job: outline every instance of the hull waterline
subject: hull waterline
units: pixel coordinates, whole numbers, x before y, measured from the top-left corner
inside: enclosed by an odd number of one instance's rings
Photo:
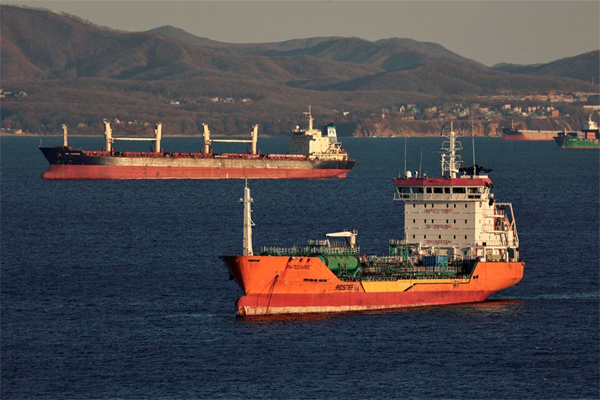
[[[349,169],[302,169],[284,168],[237,167],[223,167],[219,168],[205,167],[166,167],[146,166],[130,167],[124,166],[76,165],[50,165],[49,170],[42,174],[42,179],[57,180],[116,180],[139,179],[312,179],[345,178],[350,171]]]

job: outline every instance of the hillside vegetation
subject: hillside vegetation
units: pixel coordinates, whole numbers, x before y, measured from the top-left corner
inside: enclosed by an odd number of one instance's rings
[[[498,94],[512,98],[533,93],[564,92],[598,92],[598,78],[593,85],[588,74],[598,74],[598,51],[571,59],[559,60],[544,67],[488,67],[449,51],[438,44],[395,38],[372,42],[357,38],[325,37],[258,44],[230,44],[197,37],[175,27],[160,27],[147,32],[122,32],[100,27],[75,17],[43,10],[2,5],[1,10],[1,87],[2,91],[1,126],[3,130],[50,134],[59,133],[61,124],[66,123],[72,132],[82,134],[101,134],[103,118],[116,119],[133,131],[143,131],[158,121],[164,122],[166,134],[197,134],[203,123],[208,123],[215,134],[246,135],[252,125],[258,123],[263,134],[281,134],[304,122],[303,112],[311,105],[318,124],[335,122],[341,125],[343,134],[364,134],[365,122],[382,115],[382,111],[410,103],[423,105],[481,102],[488,97],[499,103]],[[387,129],[405,132],[420,133],[421,126],[391,112],[386,123]],[[589,66],[596,62],[596,70]]]

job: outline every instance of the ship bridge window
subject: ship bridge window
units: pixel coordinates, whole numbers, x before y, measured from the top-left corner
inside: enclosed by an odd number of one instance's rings
[[[478,187],[472,187],[470,188],[469,189],[469,196],[467,196],[471,199],[480,199],[481,197],[481,193],[483,192],[482,188]]]
[[[450,187],[444,187],[444,193],[449,194],[450,192]]]
[[[452,190],[453,193],[461,194],[466,193],[466,188],[464,187],[456,187],[452,188]]]
[[[411,188],[409,187],[398,187],[397,190],[399,197],[399,198],[404,199],[408,199],[410,198]]]
[[[435,193],[443,193],[443,188],[439,187],[435,187],[433,191]]]
[[[426,193],[432,193],[432,188],[431,187],[427,187],[426,189]]]

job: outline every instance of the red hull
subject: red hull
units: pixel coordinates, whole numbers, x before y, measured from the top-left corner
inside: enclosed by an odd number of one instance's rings
[[[70,180],[133,179],[308,179],[331,178],[345,178],[350,170],[338,169],[314,169],[268,168],[244,168],[226,167],[222,168],[206,167],[200,167],[136,166],[86,165],[51,164],[48,171],[43,172],[42,179]]]
[[[393,309],[411,307],[480,302],[486,300],[494,291],[448,291],[408,292],[386,292],[372,293],[356,292],[352,293],[286,294],[252,294],[240,297],[236,303],[237,313],[241,316],[295,314],[345,312]]]
[[[502,137],[504,141],[550,141],[560,132],[556,131],[514,131],[510,130],[504,132]]]

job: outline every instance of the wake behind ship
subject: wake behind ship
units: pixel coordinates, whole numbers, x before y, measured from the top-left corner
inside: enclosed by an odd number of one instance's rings
[[[243,295],[236,301],[236,313],[241,316],[320,313],[394,309],[405,307],[481,302],[494,293],[518,283],[523,277],[524,265],[519,256],[519,242],[512,204],[496,202],[492,193],[493,185],[485,170],[477,166],[460,169],[461,158],[455,154],[461,144],[455,140],[455,134],[452,130],[442,148],[442,177],[436,178],[413,176],[410,172],[394,180],[396,199],[404,202],[404,238],[389,240],[388,254],[375,256],[362,253],[357,242],[357,231],[349,230],[327,234],[323,240],[309,240],[308,245],[289,248],[265,247],[256,255],[252,249],[251,190],[246,186],[244,196],[244,229],[242,254],[222,257],[232,277],[242,289]]]
[[[162,124],[157,124],[153,138],[121,138],[113,137],[110,123],[105,120],[105,148],[100,151],[81,150],[70,147],[67,142],[67,130],[63,124],[64,140],[63,146],[39,147],[49,163],[49,170],[42,174],[42,178],[67,180],[72,179],[295,179],[345,178],[352,169],[355,163],[341,147],[342,143],[338,141],[335,126],[330,125],[321,130],[313,128],[313,118],[309,107],[308,117],[309,121],[308,129],[297,129],[293,131],[290,141],[290,153],[261,155],[257,149],[258,125],[253,126],[250,140],[220,139],[211,139],[209,127],[204,124],[204,152],[192,153],[166,152],[161,148]],[[141,141],[151,141],[155,143],[154,151],[146,152],[121,152],[114,149],[113,145],[116,140]],[[251,149],[248,154],[228,153],[213,153],[209,146],[214,142],[242,142],[251,144]]]

